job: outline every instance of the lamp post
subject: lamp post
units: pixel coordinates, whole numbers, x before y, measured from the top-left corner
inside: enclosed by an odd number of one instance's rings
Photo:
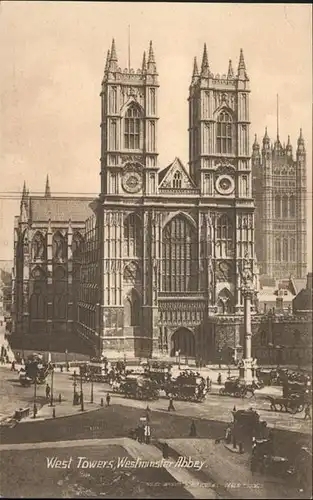
[[[93,377],[91,373],[91,387],[90,402],[93,403],[94,399],[94,386]]]
[[[81,407],[81,411],[84,411],[84,407],[83,394],[83,378],[82,371],[80,368],[80,399]]]
[[[36,418],[37,409],[36,404],[37,388],[37,372],[35,375],[34,391],[34,395],[33,412],[33,418]]]
[[[66,349],[65,352],[65,357],[66,369],[67,373],[69,371],[68,360],[68,349]]]
[[[76,378],[76,373],[74,373],[73,391],[73,405],[77,404],[76,403],[76,389],[77,385]]]
[[[51,386],[50,405],[52,408],[53,404],[53,390],[54,374],[54,369],[52,366],[51,377]]]

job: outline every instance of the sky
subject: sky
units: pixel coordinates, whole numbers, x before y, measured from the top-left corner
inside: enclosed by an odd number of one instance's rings
[[[207,44],[210,67],[213,73],[226,74],[230,58],[236,70],[241,47],[243,50],[251,86],[250,105],[250,145],[256,132],[261,142],[266,125],[271,139],[276,138],[276,95],[279,94],[279,117],[281,142],[287,141],[288,133],[295,150],[300,127],[302,127],[307,149],[308,187],[308,241],[311,242],[312,184],[312,7],[308,4],[249,4],[84,2],[14,2],[3,1],[0,5],[0,92],[1,96],[0,143],[0,259],[13,259],[13,217],[19,213],[19,200],[24,178],[31,193],[43,193],[47,174],[49,174],[52,194],[66,193],[98,194],[100,187],[99,166],[100,148],[100,91],[106,55],[114,36],[120,67],[126,67],[128,58],[128,25],[130,29],[131,66],[137,70],[141,65],[143,51],[148,50],[150,38],[153,43],[160,83],[158,144],[160,168],[166,166],[177,156],[186,164],[188,160],[188,109],[187,100],[194,56],[201,62],[204,42]],[[313,268],[309,250],[309,269]]]

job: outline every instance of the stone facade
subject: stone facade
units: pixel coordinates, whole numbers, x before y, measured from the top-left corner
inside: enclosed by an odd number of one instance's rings
[[[249,83],[242,50],[236,75],[230,62],[227,75],[214,75],[210,68],[205,46],[200,72],[195,59],[189,94],[189,172],[177,157],[167,168],[160,168],[157,159],[158,96],[159,84],[154,52],[151,43],[147,59],[144,53],[141,69],[122,71],[119,65],[114,41],[106,62],[101,94],[102,113],[101,134],[101,195],[93,202],[95,239],[100,257],[97,272],[97,285],[90,279],[89,287],[98,286],[97,321],[88,319],[88,314],[79,324],[80,331],[94,339],[107,355],[112,355],[117,350],[131,356],[152,355],[173,355],[178,348],[183,355],[213,359],[216,354],[220,326],[216,326],[216,318],[220,318],[221,324],[229,317],[233,318],[231,324],[221,328],[231,344],[236,344],[243,311],[241,273],[244,265],[248,265],[252,274],[256,273],[254,245],[254,208],[249,148]],[[91,309],[95,306],[92,300],[85,298],[84,309]],[[87,258],[86,265],[92,267],[96,264]]]

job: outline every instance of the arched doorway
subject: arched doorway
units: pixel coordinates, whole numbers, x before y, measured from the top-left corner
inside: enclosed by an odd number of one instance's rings
[[[171,342],[171,356],[175,356],[176,351],[180,351],[181,356],[195,357],[195,340],[194,335],[189,329],[182,327],[175,331],[176,332],[172,335]]]

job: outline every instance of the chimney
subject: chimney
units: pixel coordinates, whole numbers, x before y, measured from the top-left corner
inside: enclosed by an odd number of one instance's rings
[[[313,273],[311,272],[307,274],[307,282],[306,287],[308,290],[312,290],[313,286]]]

